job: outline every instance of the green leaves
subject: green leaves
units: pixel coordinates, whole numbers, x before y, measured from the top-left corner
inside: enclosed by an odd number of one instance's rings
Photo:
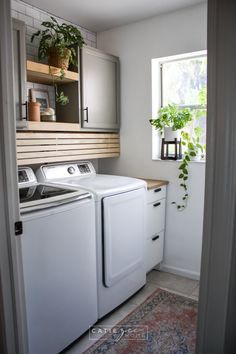
[[[198,97],[200,105],[205,106],[206,106],[207,102],[207,88],[206,86],[202,88],[199,92],[199,97]]]
[[[186,154],[185,159],[188,163],[190,161],[190,157],[187,155]]]
[[[54,84],[55,90],[56,102],[63,106],[67,105],[69,102],[69,100],[68,96],[65,96],[63,91],[62,90],[59,94],[58,89],[58,88],[56,84]]]
[[[183,162],[179,167],[179,170],[181,170],[185,169],[186,165],[187,164]]]
[[[180,187],[183,188],[184,192],[184,196],[182,198],[185,204],[181,205],[176,203],[177,202],[172,202],[172,204],[175,204],[177,208],[178,211],[182,211],[186,208],[187,204],[188,197],[189,195],[187,191],[188,190],[187,187],[186,182],[188,179],[188,173],[189,175],[188,168],[188,164],[190,160],[190,159],[187,153],[184,158],[178,169],[182,172],[179,175],[179,179],[181,180]]]
[[[178,211],[182,211],[187,207],[187,203],[189,196],[187,184],[189,172],[188,170],[189,162],[191,161],[191,157],[195,157],[198,155],[200,150],[202,154],[205,150],[205,146],[200,145],[200,140],[202,132],[202,128],[200,127],[195,127],[194,130],[194,135],[192,136],[188,133],[190,132],[183,131],[181,132],[181,136],[183,140],[182,145],[186,147],[186,149],[184,157],[178,169],[181,171],[181,172],[178,177],[180,180],[180,187],[183,188],[184,194],[181,199],[185,203],[183,204],[177,204],[176,202],[172,202],[172,204],[176,205]]]
[[[63,106],[67,105],[69,102],[69,98],[66,96],[65,96],[63,92],[60,92],[60,94],[57,93],[56,96],[56,102],[62,105]]]
[[[149,120],[151,124],[152,125],[158,130],[162,133],[163,133],[164,127],[172,127],[173,132],[174,131],[179,130],[185,127],[193,119],[192,114],[188,108],[180,109],[175,105],[174,104],[170,104],[164,107],[163,107],[159,110],[157,118]]]
[[[63,53],[66,48],[71,50],[70,61],[73,65],[77,65],[77,47],[81,48],[85,43],[80,31],[76,26],[64,24],[63,22],[61,26],[54,17],[51,17],[51,21],[44,21],[41,25],[46,28],[44,30],[40,30],[33,34],[31,38],[31,42],[34,42],[35,37],[39,37],[40,39],[38,54],[39,59],[41,60],[48,57],[51,48],[57,48],[59,53]]]
[[[189,142],[188,145],[188,149],[190,150],[194,150],[194,146],[192,142]]]

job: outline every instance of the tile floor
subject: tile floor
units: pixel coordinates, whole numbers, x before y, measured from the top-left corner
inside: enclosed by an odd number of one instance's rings
[[[147,283],[144,288],[143,288],[117,309],[110,314],[106,316],[96,324],[101,325],[106,325],[113,326],[120,321],[125,317],[140,304],[153,292],[160,287],[167,290],[173,291],[180,294],[186,295],[194,299],[198,299],[199,285],[198,281],[179,276],[164,272],[153,270],[147,276]],[[65,354],[81,354],[89,347],[95,342],[89,340],[89,335],[87,331],[86,333],[77,340],[70,348],[63,352]]]

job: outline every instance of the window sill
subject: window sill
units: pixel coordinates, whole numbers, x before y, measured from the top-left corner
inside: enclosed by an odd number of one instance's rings
[[[156,161],[165,162],[180,163],[184,160],[180,159],[182,160],[163,160],[159,158],[152,158],[152,161]],[[189,163],[205,164],[206,162],[206,160],[204,159],[200,159],[202,160],[191,160]]]

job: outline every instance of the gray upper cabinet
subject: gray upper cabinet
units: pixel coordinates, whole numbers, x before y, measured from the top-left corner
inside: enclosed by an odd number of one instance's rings
[[[13,63],[14,71],[13,69],[14,81],[14,97],[15,103],[16,125],[16,129],[27,128],[27,101],[26,78],[26,55],[25,32],[25,23],[16,19],[12,19],[12,26],[13,48]]]
[[[81,124],[82,129],[97,131],[117,131],[119,127],[119,59],[112,55],[106,54],[99,50],[85,46],[80,52],[80,71],[81,86],[80,90]]]

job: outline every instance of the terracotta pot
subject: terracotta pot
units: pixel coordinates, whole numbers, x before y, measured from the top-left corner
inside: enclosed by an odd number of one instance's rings
[[[60,53],[57,48],[51,48],[49,53],[48,62],[49,65],[52,66],[65,70],[67,70],[69,65],[69,60],[71,52],[70,49],[65,48],[63,52],[64,53]]]
[[[41,104],[38,102],[29,102],[28,105],[28,116],[30,121],[36,121],[40,122],[40,108]]]

